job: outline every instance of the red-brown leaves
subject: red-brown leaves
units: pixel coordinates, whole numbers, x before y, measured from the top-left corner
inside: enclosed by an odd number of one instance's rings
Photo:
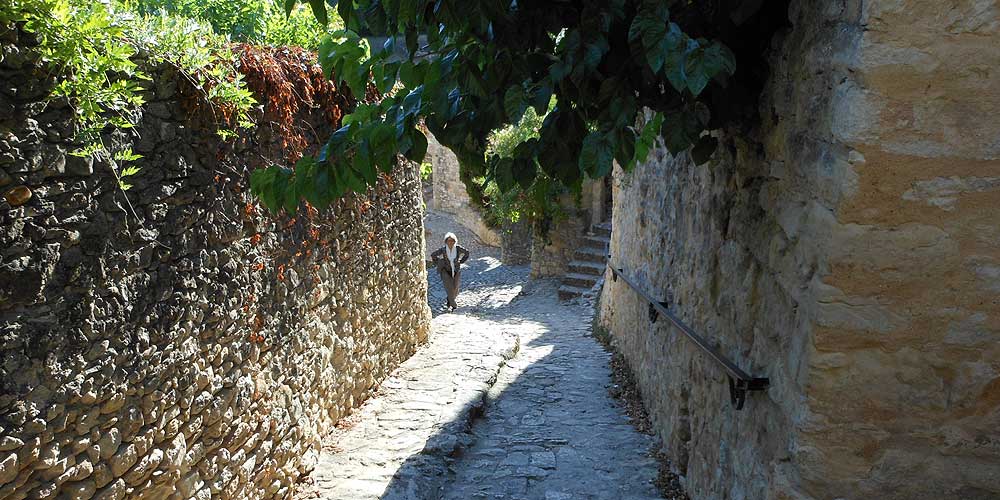
[[[317,137],[303,116],[318,109],[333,128],[338,128],[345,109],[352,107],[352,98],[338,91],[333,82],[325,78],[316,60],[316,54],[299,48],[273,48],[241,44],[236,47],[240,57],[238,70],[246,76],[248,88],[254,93],[257,100],[264,105],[265,119],[280,137],[286,159],[290,162],[295,162],[301,157],[309,145],[325,141],[327,137]]]

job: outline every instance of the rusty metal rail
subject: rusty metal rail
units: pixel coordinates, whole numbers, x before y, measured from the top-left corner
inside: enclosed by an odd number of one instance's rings
[[[620,278],[648,303],[650,320],[654,323],[659,316],[664,316],[711,358],[715,361],[726,371],[729,384],[731,401],[736,410],[742,409],[744,405],[748,391],[765,391],[769,386],[769,379],[765,377],[752,377],[737,366],[704,338],[696,333],[687,325],[676,316],[668,310],[669,302],[662,302],[652,298],[631,279],[624,274],[621,268],[614,268],[611,264],[609,255],[608,266],[612,273],[612,278],[615,282]]]

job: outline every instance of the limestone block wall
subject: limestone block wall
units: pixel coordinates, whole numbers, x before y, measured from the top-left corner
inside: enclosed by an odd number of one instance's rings
[[[473,232],[484,244],[497,247],[501,245],[499,231],[486,225],[478,211],[474,208],[464,185],[459,176],[459,162],[455,154],[435,140],[432,135],[428,134],[428,147],[426,160],[432,164],[433,202],[431,206],[436,210],[452,214],[458,222]]]
[[[835,83],[832,103],[836,111],[824,126],[833,142],[844,145],[835,167],[843,170],[843,197],[831,213],[806,205],[800,220],[816,220],[816,231],[826,235],[826,262],[813,285],[817,300],[805,392],[810,413],[799,434],[799,462],[816,465],[802,471],[803,485],[818,495],[897,498],[936,496],[975,499],[1000,497],[1000,276],[1000,71],[1000,6],[989,0],[971,0],[953,3],[911,0],[865,3],[856,15],[864,30],[856,34],[854,50],[844,62],[851,71],[849,80]]]
[[[248,172],[263,162],[282,158],[281,135],[271,134],[267,116],[258,113],[258,127],[230,143],[220,142],[213,129],[200,126],[181,102],[185,82],[168,68],[149,68],[154,77],[137,128],[108,134],[104,140],[112,150],[130,147],[143,156],[129,191],[122,193],[106,159],[84,160],[68,155],[72,126],[66,105],[41,103],[52,83],[30,58],[5,58],[0,75],[0,194],[30,190],[28,202],[0,201],[0,498],[151,498],[290,498],[292,482],[309,467],[324,432],[369,396],[379,382],[427,338],[430,315],[427,307],[419,176],[414,165],[401,165],[365,195],[346,198],[327,211],[276,217],[266,214],[249,193]],[[322,139],[333,127],[326,110],[304,107],[296,123],[309,123]],[[26,52],[16,35],[3,54]]]
[[[753,133],[720,132],[722,146],[709,166],[692,166],[685,155],[674,159],[660,149],[630,175],[615,172],[612,258],[657,297],[672,300],[672,309],[752,375],[771,377],[770,391],[752,396],[740,413],[730,407],[723,373],[680,334],[660,321],[650,324],[645,305],[621,282],[605,281],[600,316],[635,371],[657,429],[694,498],[982,498],[1000,497],[1000,391],[1000,273],[1000,141],[1000,73],[993,70],[1000,61],[1000,14],[994,2],[905,0],[861,2],[793,1],[788,15],[793,27],[774,41],[770,79],[760,101],[761,121]]]

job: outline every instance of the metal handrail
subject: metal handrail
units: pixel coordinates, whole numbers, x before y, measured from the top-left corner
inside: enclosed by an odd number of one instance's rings
[[[616,269],[611,264],[609,255],[607,264],[612,273],[612,278],[614,282],[620,277],[649,304],[650,321],[655,322],[659,315],[664,316],[702,350],[723,367],[727,374],[729,385],[731,401],[736,410],[742,409],[744,405],[747,391],[765,391],[769,386],[769,379],[765,377],[752,377],[737,366],[714,347],[709,344],[707,340],[696,333],[687,325],[667,309],[669,302],[663,302],[653,299],[631,279],[624,275],[621,268]]]

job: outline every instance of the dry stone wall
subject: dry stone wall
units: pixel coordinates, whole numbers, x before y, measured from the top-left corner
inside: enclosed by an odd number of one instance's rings
[[[995,2],[906,0],[862,2],[792,2],[789,17],[793,27],[772,44],[771,75],[760,102],[761,123],[753,134],[720,132],[722,146],[708,166],[696,167],[684,155],[674,159],[661,148],[631,174],[615,173],[612,260],[679,315],[751,374],[770,377],[771,389],[751,397],[740,413],[730,407],[724,374],[675,329],[649,319],[645,304],[622,282],[605,281],[600,316],[634,369],[657,429],[694,498],[857,499],[1000,498],[1000,328],[1000,216],[1000,112],[1000,29],[1000,15]]]
[[[507,265],[522,265],[529,264],[531,260],[532,242],[532,224],[524,218],[515,223],[509,223],[500,228],[501,258],[502,262]]]
[[[309,466],[324,433],[370,395],[379,382],[427,338],[430,318],[426,297],[419,174],[413,165],[401,165],[365,195],[346,198],[327,211],[276,217],[264,213],[248,192],[248,172],[257,164],[282,157],[281,140],[260,114],[257,128],[223,144],[211,128],[200,127],[180,101],[184,82],[168,68],[149,68],[154,77],[137,128],[104,136],[112,150],[128,147],[143,155],[131,189],[122,193],[105,157],[87,161],[71,156],[71,112],[64,104],[42,102],[52,84],[13,34],[4,42],[0,77],[0,191],[30,191],[27,203],[0,201],[0,499],[230,498],[235,499],[289,498],[293,481]],[[297,123],[310,123],[319,139],[333,129],[325,111],[304,109]]]

